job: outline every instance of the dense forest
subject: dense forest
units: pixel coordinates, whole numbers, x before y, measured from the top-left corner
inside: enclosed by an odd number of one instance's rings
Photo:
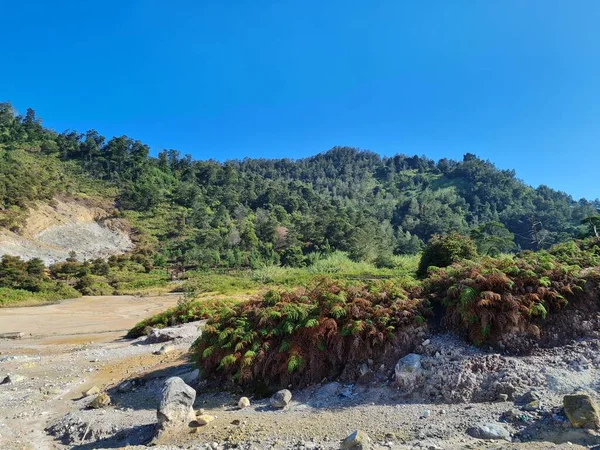
[[[498,170],[492,163],[467,153],[461,161],[442,159],[437,162],[422,156],[397,155],[390,157],[346,147],[337,147],[307,159],[249,159],[222,162],[198,160],[171,149],[163,150],[153,157],[148,146],[126,136],[106,138],[93,130],[81,133],[70,130],[60,133],[44,127],[32,109],[19,116],[9,103],[0,103],[0,226],[17,232],[33,200],[49,201],[58,193],[73,194],[83,191],[115,199],[115,213],[128,218],[140,236],[137,251],[149,256],[157,267],[172,264],[194,269],[248,267],[255,268],[267,265],[305,266],[336,250],[347,252],[353,259],[373,262],[384,267],[395,254],[415,254],[434,236],[456,232],[471,236],[482,254],[542,248],[589,233],[588,218],[599,215],[600,201],[575,200],[567,194],[542,186],[534,189],[520,181],[512,170]]]

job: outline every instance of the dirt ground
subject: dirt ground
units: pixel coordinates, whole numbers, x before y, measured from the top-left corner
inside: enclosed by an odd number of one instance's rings
[[[449,335],[436,335],[418,349],[428,374],[409,396],[389,380],[394,368],[376,370],[356,385],[329,381],[293,393],[292,403],[284,410],[272,410],[267,399],[254,398],[251,392],[227,392],[200,390],[194,406],[218,418],[205,427],[184,430],[151,443],[157,449],[338,449],[341,440],[357,429],[365,431],[373,441],[372,449],[524,449],[591,448],[600,444],[597,435],[570,428],[559,411],[563,394],[582,388],[596,396],[600,378],[600,358],[594,359],[600,345],[598,341],[574,342],[564,348],[542,351],[528,357],[506,357],[476,349]],[[131,341],[122,339],[127,329],[145,317],[174,305],[178,301],[176,296],[144,297],[116,296],[110,297],[88,297],[40,307],[0,309],[0,332],[21,331],[26,336],[19,340],[0,340],[0,377],[20,375],[21,381],[0,385],[0,450],[146,448],[153,436],[159,395],[167,377],[188,373],[193,368],[187,358],[187,350],[194,337],[171,343],[173,351],[160,355],[153,354],[164,344],[148,342],[145,337]],[[500,425],[512,434],[512,442],[475,439],[467,432],[471,427],[490,423]],[[108,393],[112,400],[111,406],[97,410],[88,409],[92,397],[82,398],[82,392],[94,386]],[[538,409],[525,413],[518,397],[534,385],[542,398]],[[514,388],[514,395],[506,401],[496,402],[497,391],[507,386]],[[240,411],[235,407],[241,394],[251,398],[251,406]],[[505,420],[506,411],[518,412],[517,420]]]

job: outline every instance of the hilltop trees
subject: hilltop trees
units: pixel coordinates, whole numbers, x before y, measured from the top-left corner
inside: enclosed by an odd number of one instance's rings
[[[425,157],[400,155],[383,158],[374,153],[340,146],[303,160],[277,159],[245,159],[241,161],[197,161],[172,149],[162,150],[153,158],[147,145],[126,136],[107,139],[94,130],[81,133],[70,130],[61,133],[45,128],[33,109],[20,117],[9,103],[0,103],[0,226],[18,230],[30,205],[37,200],[48,201],[59,192],[75,192],[90,183],[116,197],[117,208],[136,218],[150,235],[146,242],[155,253],[154,260],[190,268],[235,267],[258,267],[265,264],[303,265],[314,255],[337,250],[348,252],[354,259],[385,262],[394,254],[416,253],[435,235],[455,232],[472,236],[481,254],[493,254],[521,249],[545,248],[583,233],[591,222],[582,220],[597,214],[598,202],[575,201],[567,195],[544,186],[534,189],[520,182],[513,171],[499,170],[490,163],[468,153],[461,162],[444,159],[436,162]]]

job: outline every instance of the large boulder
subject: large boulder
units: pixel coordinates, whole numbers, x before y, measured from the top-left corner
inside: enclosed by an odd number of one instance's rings
[[[157,411],[158,429],[162,430],[187,426],[196,419],[195,413],[193,409],[193,405],[196,395],[196,391],[185,383],[180,377],[172,377],[167,379],[161,393],[161,399]]]
[[[563,406],[566,415],[573,427],[580,428],[598,428],[600,425],[600,412],[594,400],[590,395],[583,393],[575,393],[577,394],[566,395],[563,399]]]
[[[271,406],[275,408],[285,408],[291,402],[292,394],[288,389],[284,389],[277,392],[271,397],[270,402]]]
[[[421,363],[421,355],[412,353],[405,356],[398,361],[395,367],[395,379],[397,384],[401,387],[407,390],[412,390],[417,382],[417,381],[422,374],[423,370]]]

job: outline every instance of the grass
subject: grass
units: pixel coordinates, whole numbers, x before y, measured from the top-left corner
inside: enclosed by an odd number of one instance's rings
[[[64,284],[58,284],[54,287],[49,286],[39,292],[31,292],[26,290],[7,288],[4,287],[0,288],[0,307],[6,307],[37,306],[52,303],[56,303],[57,301],[69,298],[76,298],[81,297],[80,293],[74,289]]]
[[[181,286],[176,284],[172,283],[169,274],[164,270],[153,270],[149,273],[125,270],[112,270],[107,278],[109,283],[114,289],[114,295],[156,295],[181,290]]]

